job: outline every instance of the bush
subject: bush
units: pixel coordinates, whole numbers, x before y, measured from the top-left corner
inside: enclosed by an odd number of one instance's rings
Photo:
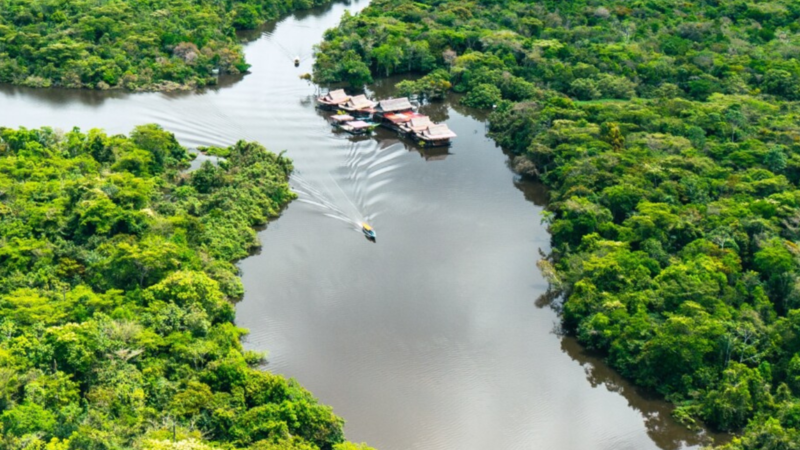
[[[487,109],[496,106],[502,99],[502,95],[500,89],[494,85],[484,84],[480,84],[467,93],[461,100],[461,103],[470,107]]]

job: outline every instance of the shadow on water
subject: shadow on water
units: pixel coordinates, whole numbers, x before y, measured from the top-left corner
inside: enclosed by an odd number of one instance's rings
[[[543,207],[547,206],[549,199],[548,191],[544,184],[538,181],[519,176],[514,178],[514,186],[523,193],[524,196],[527,201],[537,206]]]
[[[78,89],[53,88],[41,89],[5,84],[0,84],[0,94],[10,97],[23,97],[27,99],[31,99],[44,104],[43,106],[60,106],[76,102],[89,106],[98,106],[109,99],[126,99],[132,96],[130,92],[118,90],[101,91]]]
[[[663,450],[678,450],[683,448],[687,445],[695,446],[715,444],[720,445],[730,441],[731,435],[724,433],[715,433],[707,431],[696,432],[677,424],[672,417],[673,405],[648,390],[636,387],[604,363],[601,357],[589,351],[580,345],[574,337],[565,336],[561,337],[561,347],[564,353],[583,367],[588,382],[595,388],[602,386],[609,391],[620,395],[626,399],[630,407],[641,413],[650,438]]]

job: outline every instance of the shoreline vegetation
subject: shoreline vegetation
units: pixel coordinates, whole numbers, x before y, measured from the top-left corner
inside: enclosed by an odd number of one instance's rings
[[[240,339],[247,331],[234,325],[234,304],[244,293],[234,262],[259,245],[254,228],[277,216],[296,195],[288,187],[292,161],[255,143],[240,141],[226,149],[215,149],[226,158],[187,174],[190,155],[173,136],[156,125],[143,125],[124,135],[109,136],[100,130],[59,132],[52,129],[0,129],[0,447],[11,450],[100,450],[130,448],[140,450],[370,450],[366,445],[344,442],[343,421],[295,381],[259,369],[265,355],[243,350]]]
[[[542,180],[550,190],[550,203],[544,217],[552,237],[552,253],[538,265],[561,298],[562,327],[588,348],[599,352],[614,369],[637,384],[656,391],[675,404],[674,417],[689,427],[707,426],[737,434],[724,450],[800,449],[800,102],[800,7],[785,0],[678,3],[670,0],[650,0],[633,4],[619,0],[525,2],[513,0],[375,0],[358,15],[345,14],[339,26],[327,31],[316,51],[313,79],[320,84],[346,83],[358,89],[374,78],[406,73],[422,76],[396,85],[401,94],[434,100],[453,88],[468,106],[491,109],[490,136],[513,154],[512,165],[517,172]]]
[[[39,88],[55,87],[99,89],[123,89],[131,91],[162,91],[189,90],[217,84],[217,74],[237,74],[246,72],[249,68],[235,31],[253,29],[290,12],[327,4],[330,0],[240,0],[236,1],[188,0],[168,1],[116,0],[99,2],[87,0],[0,0],[0,82]]]

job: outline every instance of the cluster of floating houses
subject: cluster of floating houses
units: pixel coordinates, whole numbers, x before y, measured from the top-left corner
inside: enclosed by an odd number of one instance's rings
[[[438,124],[431,121],[429,117],[416,112],[408,98],[394,98],[375,102],[363,95],[349,96],[342,89],[331,91],[316,100],[321,109],[337,111],[329,120],[332,126],[352,134],[363,134],[368,133],[380,126],[393,130],[422,146],[431,147],[438,147],[449,146],[456,134],[451,131],[446,124]]]

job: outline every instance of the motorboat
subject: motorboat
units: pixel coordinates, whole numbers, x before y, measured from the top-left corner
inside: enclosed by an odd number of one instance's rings
[[[345,131],[354,135],[358,135],[363,134],[370,133],[379,125],[374,123],[361,120],[356,120],[353,116],[346,114],[338,114],[330,117],[330,123],[337,128]]]
[[[362,227],[362,231],[367,238],[373,241],[377,240],[376,239],[376,234],[374,230],[371,226],[366,223],[362,223],[361,225]]]

